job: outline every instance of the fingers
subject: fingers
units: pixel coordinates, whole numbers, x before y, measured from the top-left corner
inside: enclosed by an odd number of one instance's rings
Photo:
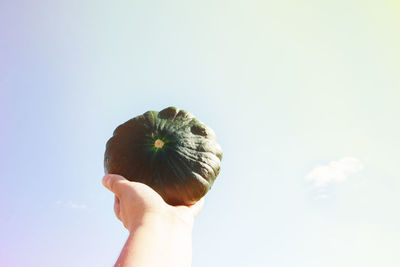
[[[130,182],[123,177],[123,176],[115,174],[108,174],[104,176],[102,182],[105,187],[114,193],[118,196],[120,195],[124,187],[124,185]]]

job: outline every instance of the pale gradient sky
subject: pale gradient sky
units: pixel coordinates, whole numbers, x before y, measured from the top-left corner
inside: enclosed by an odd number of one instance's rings
[[[207,196],[204,208],[196,221],[193,244],[193,267],[245,266],[304,267],[400,267],[400,211],[400,171],[398,165],[400,154],[400,32],[400,4],[395,0],[283,1],[80,1],[39,1],[1,0],[0,9],[0,265],[8,267],[48,267],[112,266],[128,234],[113,214],[113,197],[101,184],[105,143],[117,125],[148,110],[158,110],[173,105],[189,111],[213,128],[224,151],[221,174]]]

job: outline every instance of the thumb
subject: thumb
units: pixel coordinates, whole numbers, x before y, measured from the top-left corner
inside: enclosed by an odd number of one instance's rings
[[[108,174],[104,176],[102,182],[104,186],[112,192],[118,195],[121,193],[123,186],[123,185],[128,183],[128,179],[127,181],[123,176],[115,174]]]

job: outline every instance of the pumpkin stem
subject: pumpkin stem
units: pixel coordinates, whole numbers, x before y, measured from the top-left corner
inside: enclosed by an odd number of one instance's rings
[[[154,144],[154,147],[160,149],[158,148],[162,148],[164,146],[164,142],[162,140],[158,139],[157,139]]]

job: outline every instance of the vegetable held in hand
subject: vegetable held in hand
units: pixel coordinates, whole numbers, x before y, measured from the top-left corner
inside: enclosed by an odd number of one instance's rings
[[[214,131],[187,112],[171,106],[159,112],[149,111],[126,122],[116,128],[112,137],[107,141],[104,161],[105,173],[120,174],[131,181],[141,182],[148,185],[158,192],[167,203],[173,205],[189,205],[193,204],[205,195],[211,187],[219,173],[222,156],[222,149],[217,143]]]

